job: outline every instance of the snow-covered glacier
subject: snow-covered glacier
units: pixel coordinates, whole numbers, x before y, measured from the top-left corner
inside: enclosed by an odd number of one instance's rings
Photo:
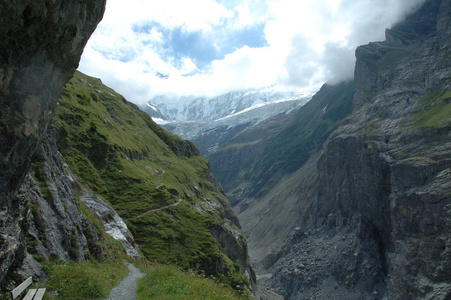
[[[254,89],[230,92],[216,97],[176,96],[165,95],[152,98],[149,102],[141,106],[142,110],[146,111],[155,121],[168,130],[184,138],[195,142],[201,139],[205,140],[205,136],[208,135],[208,147],[204,148],[205,143],[198,144],[202,154],[206,155],[217,149],[229,138],[246,129],[272,117],[282,114],[288,114],[297,110],[311,99],[314,92],[285,91],[271,87],[270,88]]]

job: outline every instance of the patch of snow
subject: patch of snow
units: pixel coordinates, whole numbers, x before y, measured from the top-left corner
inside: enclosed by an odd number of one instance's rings
[[[158,118],[152,117],[152,120],[156,123],[160,125],[162,125],[170,123],[171,122],[160,118]]]
[[[146,105],[155,111],[158,111],[157,108],[149,103],[146,104]]]

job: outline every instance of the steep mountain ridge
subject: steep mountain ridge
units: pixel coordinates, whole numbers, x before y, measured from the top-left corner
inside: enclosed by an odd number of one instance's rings
[[[24,202],[22,229],[25,239],[16,251],[16,260],[6,275],[7,283],[19,282],[31,275],[37,280],[47,278],[48,265],[59,265],[58,261],[93,261],[102,263],[115,264],[122,260],[121,254],[176,265],[182,268],[197,270],[203,274],[214,276],[233,288],[240,289],[248,287],[255,282],[253,271],[249,264],[246,241],[239,228],[239,224],[219,184],[209,170],[208,163],[193,144],[166,131],[151,121],[150,117],[111,89],[103,85],[100,81],[77,72],[64,88],[58,106],[53,126],[47,132],[45,141],[34,159],[30,170],[16,196]]]
[[[147,258],[164,263],[176,264],[186,269],[199,269],[207,274],[221,278],[226,284],[246,286],[252,281],[252,271],[248,262],[246,241],[240,230],[238,221],[218,182],[211,173],[206,159],[199,155],[199,151],[193,143],[184,140],[166,131],[153,122],[150,117],[111,89],[103,85],[100,80],[92,78],[77,72],[74,77],[66,86],[60,99],[54,124],[56,129],[60,134],[59,148],[66,162],[74,172],[91,190],[107,200],[127,224],[142,252]]]
[[[309,297],[327,298],[332,296],[349,299],[447,299],[451,296],[450,253],[450,188],[451,176],[450,145],[451,114],[449,101],[451,84],[450,34],[451,1],[426,1],[417,12],[386,33],[387,40],[359,47],[356,52],[355,89],[352,113],[328,139],[312,176],[316,176],[316,196],[298,211],[299,222],[282,249],[267,257],[266,268],[273,276],[266,281],[289,299]]]

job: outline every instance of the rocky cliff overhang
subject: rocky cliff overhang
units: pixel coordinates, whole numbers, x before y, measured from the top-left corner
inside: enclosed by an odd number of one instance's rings
[[[77,67],[85,44],[101,19],[105,8],[105,0],[48,0],[44,1],[19,0],[15,1],[1,1],[0,6],[0,213],[0,283],[14,260],[15,253],[20,246],[23,235],[22,221],[27,210],[27,205],[16,198],[17,190],[28,170],[34,153],[41,142],[54,113],[57,101],[63,86],[72,76]]]

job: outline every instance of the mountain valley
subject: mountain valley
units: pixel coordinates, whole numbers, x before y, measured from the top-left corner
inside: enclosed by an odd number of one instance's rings
[[[385,31],[385,40],[357,47],[354,79],[333,84],[326,83],[316,92],[285,91],[274,87],[231,92],[216,97],[172,96],[155,97],[142,106],[135,105],[97,79],[76,71],[82,50],[104,13],[105,0],[49,1],[39,5],[30,0],[21,0],[1,5],[0,62],[0,299],[10,298],[10,290],[31,275],[36,285],[47,287],[49,299],[105,299],[113,286],[117,285],[127,274],[126,260],[140,267],[147,275],[138,283],[139,298],[159,298],[152,289],[164,285],[162,296],[177,299],[417,299],[451,299],[451,0],[427,0],[403,20]]]

